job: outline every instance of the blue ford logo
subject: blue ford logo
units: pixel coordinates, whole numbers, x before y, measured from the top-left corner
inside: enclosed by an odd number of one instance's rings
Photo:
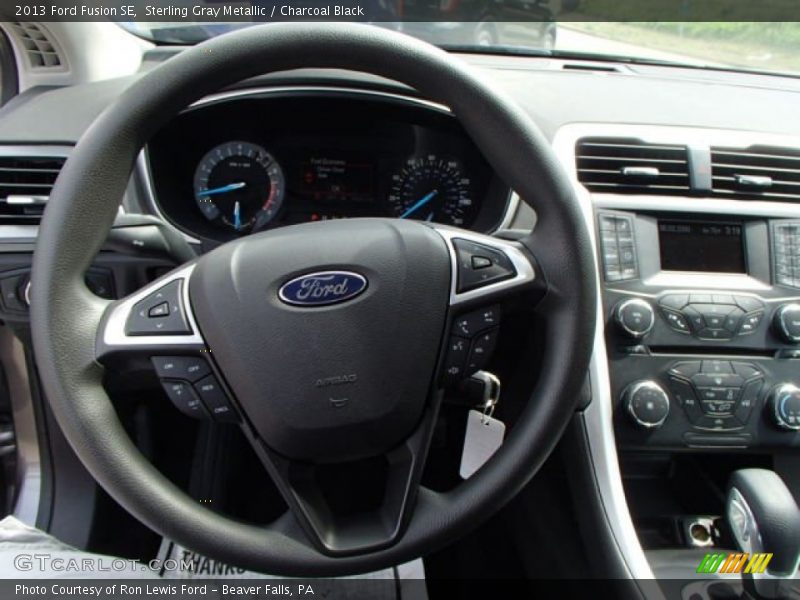
[[[357,273],[342,271],[326,271],[307,274],[293,279],[282,286],[279,291],[279,299],[288,304],[302,306],[322,306],[342,302],[354,298],[363,292],[367,287],[367,279]]]

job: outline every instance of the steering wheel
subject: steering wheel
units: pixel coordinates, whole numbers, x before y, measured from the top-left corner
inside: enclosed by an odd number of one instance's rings
[[[416,558],[465,534],[507,502],[531,479],[556,444],[573,413],[589,362],[596,317],[595,272],[589,234],[566,174],[560,169],[545,138],[524,112],[455,57],[425,43],[375,27],[350,24],[268,24],[227,34],[182,52],[136,81],[94,122],[74,148],[53,189],[40,228],[33,263],[31,321],[35,353],[43,388],[64,433],[87,470],[116,501],[152,529],[194,550],[242,567],[285,576],[336,576],[379,569]],[[304,67],[337,68],[374,74],[406,84],[427,98],[449,107],[499,175],[538,213],[536,230],[517,242],[427,223],[388,219],[359,219],[298,225],[256,234],[227,244],[180,267],[127,298],[111,302],[93,296],[83,278],[110,229],[139,151],[158,129],[194,101],[250,76]],[[216,380],[220,415],[239,424],[290,508],[269,526],[244,523],[211,511],[182,491],[148,462],[129,439],[102,385],[104,369],[112,362],[199,353],[205,356]],[[449,492],[436,492],[421,485],[421,475],[452,357],[450,344],[454,323],[514,300],[542,318],[545,348],[541,373],[507,441],[478,472]],[[316,474],[321,465],[380,458],[386,474],[382,500],[367,510],[342,516],[329,508]],[[477,253],[492,262],[491,277],[476,276],[469,259]],[[149,318],[148,312],[158,305],[164,319]]]

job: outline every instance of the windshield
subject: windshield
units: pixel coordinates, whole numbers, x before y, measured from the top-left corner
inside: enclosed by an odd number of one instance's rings
[[[446,48],[482,52],[529,53],[594,57],[611,57],[630,60],[659,61],[695,66],[754,70],[800,74],[800,23],[792,22],[609,22],[557,21],[542,17],[539,21],[521,22],[384,22],[375,24],[406,33]],[[188,22],[124,22],[125,29],[150,40],[167,44],[192,44],[247,25],[242,23]],[[563,6],[572,0],[552,0],[549,4],[559,3]],[[549,11],[544,16],[556,13]]]

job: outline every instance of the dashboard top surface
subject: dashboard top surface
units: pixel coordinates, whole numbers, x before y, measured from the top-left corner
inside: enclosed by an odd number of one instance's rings
[[[800,80],[793,78],[680,68],[599,63],[616,67],[612,72],[572,69],[576,61],[483,55],[460,55],[513,97],[531,116],[547,136],[552,138],[563,125],[573,122],[640,123],[730,129],[771,133],[800,134],[800,122],[796,118]],[[17,97],[0,110],[0,144],[75,143],[93,120],[138,77],[123,78],[64,88],[35,88]],[[408,94],[409,89],[399,84],[360,73],[310,69],[267,75],[240,85],[320,85],[380,89]]]

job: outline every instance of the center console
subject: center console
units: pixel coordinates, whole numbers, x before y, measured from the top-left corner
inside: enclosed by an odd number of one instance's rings
[[[614,415],[617,443],[624,448],[775,448],[800,446],[800,220],[761,216],[646,209],[614,210],[597,207],[595,212],[610,379],[615,406]]]

